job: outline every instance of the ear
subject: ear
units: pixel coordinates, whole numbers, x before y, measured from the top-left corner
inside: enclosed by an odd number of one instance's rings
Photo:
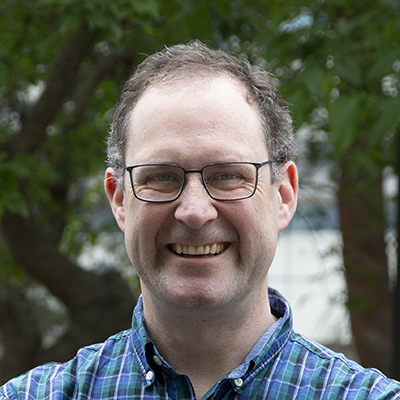
[[[113,214],[118,225],[122,232],[125,232],[125,221],[124,198],[124,194],[117,186],[114,169],[109,167],[106,171],[105,176],[104,186],[110,203]]]
[[[291,160],[283,165],[281,170],[282,174],[282,177],[278,188],[280,200],[278,215],[278,230],[279,232],[286,228],[291,220],[296,210],[297,206],[298,178],[297,167]]]

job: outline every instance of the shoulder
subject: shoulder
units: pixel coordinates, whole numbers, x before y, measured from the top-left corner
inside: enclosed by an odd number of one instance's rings
[[[372,400],[395,399],[400,399],[400,383],[388,378],[378,370],[364,368],[357,363],[346,358],[343,354],[337,353],[305,337],[293,330],[291,309],[286,299],[275,289],[269,287],[269,296],[271,307],[275,315],[282,318],[281,326],[269,344],[269,350],[266,354],[263,373],[261,390],[270,394],[270,398],[291,399],[295,398],[332,399],[368,399]]]
[[[301,388],[301,382],[308,382],[308,386],[307,390],[316,393],[323,390],[324,398],[361,399],[400,399],[400,383],[388,378],[378,370],[370,368],[364,368],[357,363],[346,358],[343,354],[337,353],[309,339],[292,330],[289,340],[286,345],[280,356],[280,362],[285,362],[293,366],[293,373]]]
[[[131,348],[131,330],[128,330],[112,336],[102,343],[91,345],[80,349],[75,357],[70,361],[63,363],[52,362],[39,366],[24,374],[18,377],[13,379],[0,388],[0,399],[18,399],[39,398],[60,399],[71,398],[73,394],[79,391],[92,390],[91,388],[94,381],[99,380],[105,382],[113,376],[122,368],[127,368],[127,363],[131,366],[135,364],[134,353]]]

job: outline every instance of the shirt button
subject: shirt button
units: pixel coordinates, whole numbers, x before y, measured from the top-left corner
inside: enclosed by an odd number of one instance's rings
[[[241,387],[243,384],[243,380],[240,378],[236,378],[235,380],[234,378],[234,383],[236,387]]]
[[[156,355],[154,355],[153,358],[154,362],[158,365],[161,366],[162,364],[162,362],[160,358]]]
[[[148,371],[146,374],[146,380],[150,382],[153,378],[154,376],[154,372],[152,371]]]

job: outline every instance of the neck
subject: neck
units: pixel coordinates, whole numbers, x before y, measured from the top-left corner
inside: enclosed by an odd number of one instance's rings
[[[266,289],[265,295],[251,300],[239,302],[230,307],[222,307],[218,309],[196,310],[183,308],[178,306],[172,307],[156,301],[144,291],[143,295],[144,315],[147,330],[158,350],[173,368],[176,372],[189,376],[198,398],[202,397],[218,380],[241,364],[258,340],[271,325],[277,320],[271,313]]]

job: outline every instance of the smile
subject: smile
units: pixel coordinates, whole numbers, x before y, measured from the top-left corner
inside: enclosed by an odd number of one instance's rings
[[[227,245],[218,243],[207,245],[201,245],[197,246],[191,245],[171,244],[171,248],[174,253],[185,256],[195,256],[217,255],[223,252]]]

